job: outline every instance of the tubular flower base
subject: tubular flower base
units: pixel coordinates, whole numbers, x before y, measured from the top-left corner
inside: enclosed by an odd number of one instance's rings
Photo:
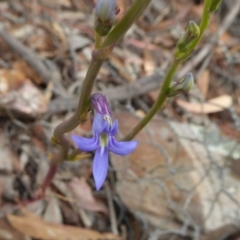
[[[96,112],[94,116],[93,125],[93,133],[95,135],[91,138],[86,138],[75,135],[72,135],[72,138],[76,145],[80,150],[88,152],[96,150],[94,159],[93,164],[93,174],[97,191],[101,188],[106,178],[108,169],[108,150],[118,155],[126,155],[131,153],[135,149],[137,145],[137,141],[119,142],[114,137],[118,132],[118,122],[116,119],[113,123],[109,122],[105,115],[99,114],[101,113]]]

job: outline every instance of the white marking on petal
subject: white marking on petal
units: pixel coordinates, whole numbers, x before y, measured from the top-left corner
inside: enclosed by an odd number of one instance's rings
[[[98,108],[100,112],[101,114],[102,112],[102,108],[100,104],[99,103],[98,101],[97,104]]]
[[[106,114],[106,115],[103,116],[103,119],[108,122],[109,125],[112,126],[112,120],[110,116]]]

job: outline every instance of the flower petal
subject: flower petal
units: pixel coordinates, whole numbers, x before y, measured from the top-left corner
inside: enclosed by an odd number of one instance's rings
[[[99,147],[96,152],[95,155],[93,163],[93,175],[95,182],[97,192],[102,186],[106,178],[108,170],[108,151],[106,147]]]
[[[95,112],[94,115],[93,124],[92,129],[93,127],[93,132],[98,134],[102,133],[106,126],[106,122],[103,118],[103,115],[102,115],[97,112]]]
[[[135,149],[137,145],[137,141],[120,142],[116,141],[114,137],[109,136],[109,146],[108,144],[109,150],[118,155],[125,155],[129,154]]]
[[[118,120],[115,120],[112,125],[111,128],[110,132],[108,133],[112,136],[115,136],[118,132]]]
[[[97,135],[93,136],[95,137],[89,138],[85,138],[77,135],[73,135],[71,136],[74,142],[80,150],[90,152],[88,151],[92,151],[96,149],[97,149],[97,148],[99,144],[99,139]]]

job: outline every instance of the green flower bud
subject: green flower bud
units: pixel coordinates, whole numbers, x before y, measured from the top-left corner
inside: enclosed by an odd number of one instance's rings
[[[220,4],[222,1],[223,0],[212,0],[211,6],[210,7],[210,11],[211,13],[215,12],[218,8]]]
[[[189,21],[187,28],[184,35],[180,37],[178,41],[177,46],[180,52],[183,52],[187,50],[189,43],[190,45],[192,41],[198,38],[200,34],[200,30],[197,24],[193,21]]]
[[[168,97],[173,97],[180,93],[186,93],[190,91],[193,88],[194,84],[194,78],[192,73],[188,73],[186,76],[177,82],[172,83],[170,87],[169,86]]]
[[[116,6],[116,1],[114,0],[97,0],[95,8],[95,31],[101,36],[106,36],[109,32],[110,31],[115,20],[116,14],[115,10]]]

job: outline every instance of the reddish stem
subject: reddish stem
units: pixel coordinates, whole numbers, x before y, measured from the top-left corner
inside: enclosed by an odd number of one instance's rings
[[[50,185],[57,171],[58,165],[58,164],[53,162],[53,164],[52,162],[45,178],[42,186],[40,191],[34,198],[34,199],[29,200],[21,202],[21,205],[26,206],[24,205],[30,204],[43,198],[46,190]]]
[[[54,163],[51,163],[50,167],[46,176],[44,180],[43,184],[41,188],[41,192],[40,195],[43,196],[46,190],[50,185],[57,171],[58,165],[59,164],[52,162]]]

